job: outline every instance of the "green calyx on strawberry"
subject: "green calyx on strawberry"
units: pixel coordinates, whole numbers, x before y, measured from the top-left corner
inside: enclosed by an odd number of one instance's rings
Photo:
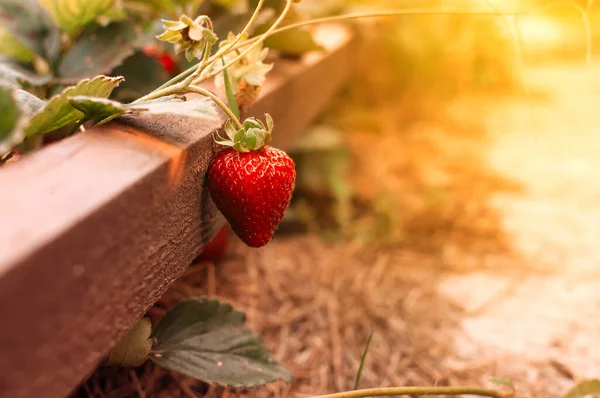
[[[274,123],[272,118],[269,114],[265,114],[267,127],[265,127],[261,121],[251,117],[243,121],[241,130],[237,128],[230,118],[225,124],[225,131],[227,138],[219,136],[215,140],[221,145],[231,147],[237,151],[246,153],[259,150],[268,145],[271,141],[271,134],[273,129]]]
[[[207,183],[211,197],[219,210],[225,217],[238,237],[250,247],[262,247],[270,241],[290,202],[295,183],[296,174],[294,162],[286,153],[269,145],[273,123],[271,117],[266,115],[267,128],[258,120],[251,118],[244,121],[241,129],[237,129],[232,122],[226,124],[225,128],[228,138],[218,138],[217,142],[227,147],[216,154],[209,167]]]

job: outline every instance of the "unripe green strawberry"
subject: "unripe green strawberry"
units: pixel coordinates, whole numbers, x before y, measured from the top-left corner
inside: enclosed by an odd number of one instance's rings
[[[237,236],[246,244],[251,247],[260,247],[265,245],[270,241],[290,202],[295,182],[296,173],[293,161],[285,152],[270,146],[266,146],[256,151],[246,152],[240,152],[232,148],[228,148],[218,153],[210,166],[208,176],[208,188],[213,200],[221,212],[229,222]]]
[[[218,143],[229,147],[217,153],[209,167],[208,174],[208,189],[217,207],[225,217],[238,237],[250,247],[262,247],[270,241],[290,202],[295,183],[295,166],[291,158],[284,152],[268,145],[271,139],[271,132],[273,128],[273,119],[266,114],[267,128],[259,121],[253,118],[246,119],[239,130],[230,119],[224,126],[228,138],[219,137]]]

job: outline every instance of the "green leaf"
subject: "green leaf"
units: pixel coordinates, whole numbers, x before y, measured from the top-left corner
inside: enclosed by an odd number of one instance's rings
[[[169,79],[169,75],[158,61],[154,58],[141,52],[135,52],[132,56],[127,58],[122,65],[116,68],[112,73],[119,76],[124,76],[125,80],[113,93],[113,98],[123,102],[130,102],[152,91]]]
[[[20,87],[24,85],[38,86],[42,86],[50,81],[50,76],[40,76],[15,64],[10,62],[3,57],[0,57],[0,83],[7,84],[16,87]]]
[[[227,69],[223,69],[224,84],[228,105],[231,110],[236,117],[239,118],[239,108],[232,89],[231,82]],[[222,64],[225,65],[225,62],[223,58],[221,58]]]
[[[69,98],[82,95],[105,98],[109,97],[113,89],[118,86],[123,79],[122,77],[115,77],[99,76],[93,79],[87,79],[82,81],[76,86],[68,87],[59,94],[51,98],[44,108],[37,112],[29,122],[25,129],[25,135],[28,137],[49,132],[73,123],[84,117],[84,113],[74,108],[69,101]]]
[[[59,37],[60,33],[54,25],[44,9],[36,0],[2,0],[0,3],[0,21],[5,29],[11,33],[17,40],[30,50],[42,56],[45,56],[50,54],[55,55],[58,48]]]
[[[110,351],[105,365],[116,365],[126,367],[137,367],[142,365],[147,360],[152,348],[151,329],[151,323],[149,318],[142,318],[121,339]]]
[[[88,96],[77,96],[69,98],[69,101],[73,107],[84,113],[86,119],[90,119],[98,117],[103,117],[123,114],[127,111],[127,107],[119,102],[107,99]]]
[[[172,98],[166,101],[131,104],[127,106],[130,111],[150,114],[155,115],[176,115],[180,116],[213,121],[219,121],[221,120],[212,100],[208,98],[202,98],[187,100],[185,101],[180,99]]]
[[[35,53],[26,46],[4,26],[0,25],[0,54],[3,54],[11,58],[13,58],[19,61],[27,63],[31,62],[35,56]]]
[[[372,330],[368,338],[367,343],[363,352],[359,368],[356,375],[354,387],[354,391],[358,389],[359,384],[362,374],[363,369],[367,354],[369,350],[371,342],[373,336],[373,332]]]
[[[0,86],[0,156],[8,152],[16,145],[22,141],[23,137],[23,126],[26,113],[16,98],[14,89],[7,86]]]
[[[600,379],[592,379],[590,380],[586,380],[578,384],[565,394],[563,398],[578,398],[587,396],[592,395],[600,395]]]
[[[190,299],[180,303],[167,313],[154,330],[153,335],[157,342],[154,346],[150,359],[162,367],[204,381],[221,385],[239,387],[250,387],[263,385],[280,379],[291,382],[292,376],[284,366],[274,361],[267,350],[245,325],[245,315],[241,312],[233,310],[230,304],[208,299]]]
[[[105,22],[105,19],[120,19],[122,16],[118,2],[114,0],[39,0],[42,5],[46,8],[54,21],[61,29],[72,36],[77,33],[80,29],[91,23],[96,22],[100,23]]]
[[[136,37],[135,29],[133,24],[128,22],[122,22],[111,24],[102,28],[86,30],[75,42],[62,59],[58,67],[58,75],[63,77],[74,78],[87,78],[111,72],[114,68],[122,64],[125,59],[134,53],[134,48]]]

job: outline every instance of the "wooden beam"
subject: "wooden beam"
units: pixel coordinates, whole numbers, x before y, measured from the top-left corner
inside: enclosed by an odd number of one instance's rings
[[[52,145],[0,169],[0,271],[0,397],[64,397],[97,366],[110,348],[161,296],[224,223],[203,185],[207,168],[215,150],[211,134],[220,124],[167,116],[147,118],[123,118],[121,122],[95,128]],[[276,124],[274,144],[284,149],[325,107],[350,71],[352,36],[346,28],[330,26],[317,29],[318,39],[329,49],[326,53],[308,54],[299,61],[278,61],[258,102],[248,110],[247,115],[273,114]]]

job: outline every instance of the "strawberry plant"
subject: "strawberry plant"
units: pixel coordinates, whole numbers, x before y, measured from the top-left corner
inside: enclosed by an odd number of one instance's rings
[[[267,62],[270,48],[291,57],[319,47],[304,27],[311,24],[368,17],[443,13],[465,14],[459,10],[410,9],[362,13],[302,20],[292,5],[299,0],[249,0],[241,12],[227,13],[228,2],[186,0],[3,0],[0,6],[0,129],[0,163],[22,156],[48,143],[123,116],[156,115],[167,114],[219,121],[221,111],[227,116],[224,128],[226,137],[215,134],[214,141],[223,148],[213,158],[207,174],[207,186],[214,201],[240,239],[250,247],[262,247],[270,241],[290,202],[296,179],[295,164],[286,153],[269,145],[276,123],[267,113],[264,121],[253,118],[240,119],[240,107],[250,106],[257,98],[272,64]],[[290,372],[271,358],[268,352],[246,327],[244,314],[217,300],[190,299],[174,307],[153,330],[147,320],[140,321],[109,354],[107,363],[125,366],[139,366],[149,358],[160,366],[206,381],[229,386],[251,387],[279,380],[291,380]],[[477,388],[432,387],[400,387],[333,394],[338,397],[354,396],[446,394],[475,394],[493,397],[503,397],[498,391]],[[585,393],[597,390],[597,384],[587,384],[580,389]],[[208,81],[212,81],[220,94],[205,88]],[[498,11],[478,11],[478,15],[498,15]],[[341,189],[340,200],[347,194]]]

